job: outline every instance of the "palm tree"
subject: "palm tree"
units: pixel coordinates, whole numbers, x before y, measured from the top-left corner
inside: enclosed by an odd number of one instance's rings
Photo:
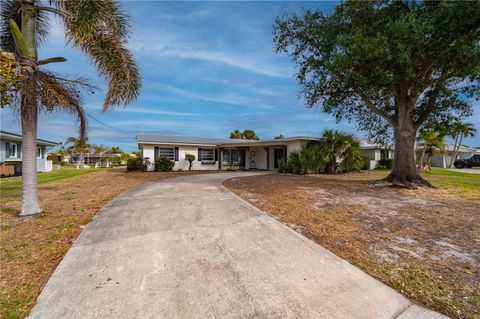
[[[452,130],[452,134],[455,139],[454,148],[454,153],[450,161],[449,168],[452,168],[454,162],[458,154],[463,138],[466,137],[470,136],[471,137],[475,135],[477,131],[476,130],[471,123],[463,123],[459,122],[454,125]]]
[[[232,131],[230,134],[230,139],[243,139],[243,135],[241,131],[237,129],[237,130]]]
[[[332,130],[325,130],[322,135],[318,144],[320,151],[324,154],[325,160],[325,173],[336,173],[341,165],[346,171],[359,170],[363,166],[364,160],[361,154],[360,142],[352,135]]]
[[[38,114],[39,110],[51,111],[61,109],[77,114],[80,124],[80,144],[86,139],[86,121],[79,89],[89,86],[84,80],[63,78],[43,69],[46,64],[67,61],[62,56],[38,60],[38,44],[46,39],[52,14],[57,15],[63,22],[68,42],[88,55],[95,64],[100,75],[108,81],[108,88],[103,107],[104,111],[116,106],[129,104],[140,94],[141,80],[135,61],[126,46],[129,30],[129,25],[117,2],[113,0],[78,0],[74,1],[54,0],[47,2],[35,0],[2,0],[0,31],[0,39],[2,51],[14,52],[18,66],[22,71],[21,85],[18,92],[20,97],[13,105],[19,107],[21,120],[23,140],[22,181],[23,199],[21,216],[42,212],[38,202],[38,190],[36,170],[36,149]]]
[[[243,132],[237,129],[237,130],[232,131],[230,134],[230,139],[235,139],[254,140],[259,140],[259,138],[256,134],[254,130],[247,129],[243,131]]]
[[[243,131],[243,138],[247,140],[259,140],[259,138],[256,134],[254,130],[247,129]]]
[[[422,131],[419,135],[418,139],[420,156],[418,161],[420,165],[423,163],[423,159],[426,153],[427,155],[427,161],[430,171],[431,169],[430,163],[432,155],[438,154],[444,152],[444,147],[445,145],[444,140],[444,136],[440,133],[436,131],[430,130]]]

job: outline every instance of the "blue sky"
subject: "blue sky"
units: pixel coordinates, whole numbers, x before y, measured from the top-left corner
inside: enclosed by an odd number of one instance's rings
[[[142,93],[136,102],[124,109],[115,109],[103,114],[101,109],[105,91],[105,82],[96,75],[95,68],[83,54],[65,45],[63,28],[56,21],[53,25],[48,44],[40,47],[40,57],[65,56],[69,62],[54,65],[50,68],[65,74],[76,75],[87,78],[101,90],[85,97],[85,111],[106,125],[89,118],[89,142],[121,147],[128,152],[136,149],[135,134],[142,130],[173,134],[215,137],[228,137],[230,131],[237,129],[254,129],[261,138],[271,138],[281,133],[286,136],[303,135],[318,136],[324,128],[333,128],[360,135],[354,125],[344,122],[338,123],[330,116],[315,110],[306,109],[299,94],[300,89],[294,77],[295,69],[287,56],[276,54],[273,49],[272,26],[276,17],[288,12],[300,12],[302,8],[318,8],[328,13],[334,6],[335,2],[171,2],[149,1],[122,1],[122,9],[131,17],[132,33],[129,45],[139,64],[144,83]],[[39,137],[59,142],[77,134],[77,124],[73,117],[62,113],[42,114],[39,125]],[[0,113],[2,130],[20,132],[19,119],[10,111],[3,109]],[[480,132],[480,110],[476,106],[476,113],[470,120]],[[474,146],[480,146],[480,136],[464,141]]]

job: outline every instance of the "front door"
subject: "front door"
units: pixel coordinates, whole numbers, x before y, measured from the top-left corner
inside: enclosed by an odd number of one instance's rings
[[[274,149],[274,168],[277,169],[279,168],[279,164],[277,163],[281,160],[284,160],[284,149]]]
[[[246,167],[246,150],[238,150],[239,165],[239,169],[242,170],[244,170]]]

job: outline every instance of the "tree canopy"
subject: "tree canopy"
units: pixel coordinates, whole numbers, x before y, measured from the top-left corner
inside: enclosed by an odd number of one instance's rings
[[[337,120],[344,119],[355,122],[375,140],[393,137],[396,147],[397,169],[404,162],[411,166],[414,162],[413,151],[415,136],[420,127],[436,122],[449,122],[462,119],[472,114],[472,99],[478,99],[480,91],[480,2],[454,1],[347,1],[338,5],[332,14],[327,16],[316,10],[307,10],[301,15],[289,14],[277,19],[274,26],[274,39],[277,52],[287,53],[298,68],[297,78],[308,108],[319,106],[324,112],[334,115]],[[411,176],[403,175],[402,179],[420,179],[419,175],[413,172],[414,167],[402,167],[402,171],[408,171]]]
[[[237,130],[232,131],[230,134],[230,139],[235,139],[254,140],[259,140],[259,138],[256,134],[254,130],[247,129],[243,131],[243,132],[237,129]]]

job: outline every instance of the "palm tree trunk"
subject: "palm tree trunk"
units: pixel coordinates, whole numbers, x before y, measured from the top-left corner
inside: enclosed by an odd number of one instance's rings
[[[455,154],[454,158],[451,160],[455,161],[457,156],[458,156],[459,151],[463,138],[463,133],[460,133],[460,136],[457,148]]]
[[[448,166],[448,168],[452,168],[457,151],[457,144],[459,135],[458,133],[455,137],[454,147],[453,152],[453,154],[450,160],[450,162]]]
[[[34,7],[34,0],[27,0],[21,3],[22,17],[22,32],[24,40],[27,46],[28,56],[22,57],[25,69],[23,73],[23,78],[21,92],[21,116],[23,141],[22,146],[22,190],[23,196],[21,216],[31,215],[39,213],[43,210],[39,207],[38,196],[37,165],[37,135],[38,113],[36,90],[35,70],[37,65],[36,23],[37,10]]]
[[[37,164],[37,131],[38,111],[35,99],[34,83],[34,79],[25,79],[25,84],[23,91],[21,105],[22,137],[23,135],[22,150],[22,186],[23,198],[21,216],[33,215],[42,212],[38,200]]]
[[[424,146],[422,149],[419,159],[417,163],[420,169],[423,167],[423,160],[425,156],[425,151],[426,147]]]

